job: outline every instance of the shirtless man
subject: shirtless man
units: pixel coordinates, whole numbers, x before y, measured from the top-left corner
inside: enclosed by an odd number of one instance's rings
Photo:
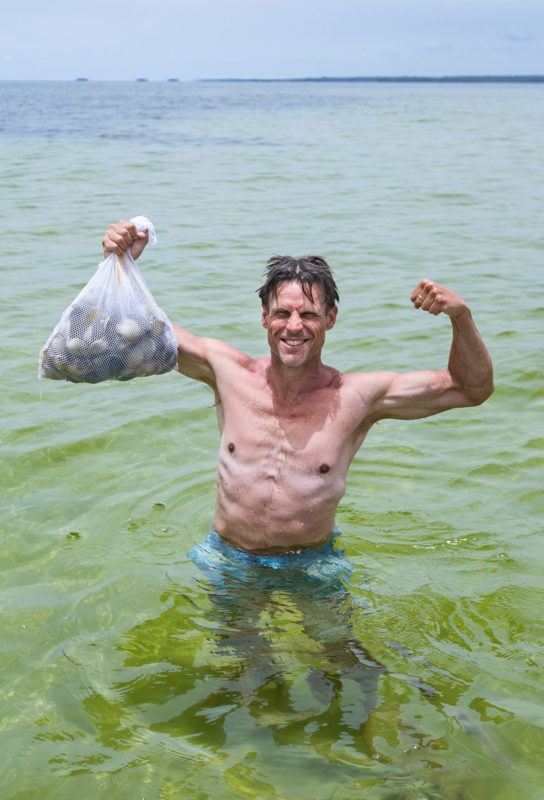
[[[410,419],[426,417],[452,408],[479,405],[493,392],[491,360],[465,302],[458,294],[427,279],[421,281],[410,297],[415,307],[436,315],[443,312],[452,320],[453,336],[448,366],[441,370],[404,373],[380,372],[344,374],[322,363],[321,353],[326,333],[336,322],[338,293],[326,261],[317,257],[270,259],[267,280],[259,292],[263,304],[262,323],[267,332],[271,356],[254,359],[222,341],[198,337],[174,325],[179,347],[178,366],[180,372],[213,388],[221,437],[218,460],[217,491],[214,524],[216,532],[234,546],[253,553],[265,554],[321,544],[331,536],[338,504],[344,495],[348,468],[372,425],[383,418]],[[147,234],[138,234],[134,225],[123,221],[110,226],[103,239],[104,253],[130,251],[136,259],[147,244]]]

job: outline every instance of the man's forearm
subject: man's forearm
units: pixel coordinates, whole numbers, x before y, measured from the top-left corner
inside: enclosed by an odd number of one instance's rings
[[[493,393],[493,370],[490,356],[474,323],[469,309],[467,308],[460,313],[451,317],[453,336],[448,366],[453,382],[465,395],[468,401],[475,405],[483,402]]]

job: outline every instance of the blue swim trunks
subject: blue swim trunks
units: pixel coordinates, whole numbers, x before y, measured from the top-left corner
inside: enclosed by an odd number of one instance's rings
[[[197,544],[189,556],[201,569],[210,583],[217,589],[222,582],[256,586],[262,591],[273,591],[281,589],[292,591],[310,592],[315,596],[327,596],[340,591],[345,593],[351,570],[351,566],[344,556],[344,551],[338,545],[339,531],[335,529],[332,536],[324,544],[314,547],[304,547],[288,552],[266,555],[256,554],[234,547],[212,530],[204,542]]]

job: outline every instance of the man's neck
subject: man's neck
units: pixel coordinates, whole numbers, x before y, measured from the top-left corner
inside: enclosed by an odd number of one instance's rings
[[[327,368],[319,360],[300,366],[294,367],[286,366],[278,359],[272,358],[266,370],[267,381],[275,396],[283,402],[292,402],[306,394],[324,386],[327,379],[326,372]]]

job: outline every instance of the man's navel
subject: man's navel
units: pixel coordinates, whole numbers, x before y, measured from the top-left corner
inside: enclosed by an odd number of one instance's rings
[[[330,470],[330,466],[326,463],[322,463],[319,468],[319,472],[322,474],[325,474],[329,472]]]
[[[228,451],[232,454],[235,450],[235,444],[232,442],[230,442],[227,447]]]

